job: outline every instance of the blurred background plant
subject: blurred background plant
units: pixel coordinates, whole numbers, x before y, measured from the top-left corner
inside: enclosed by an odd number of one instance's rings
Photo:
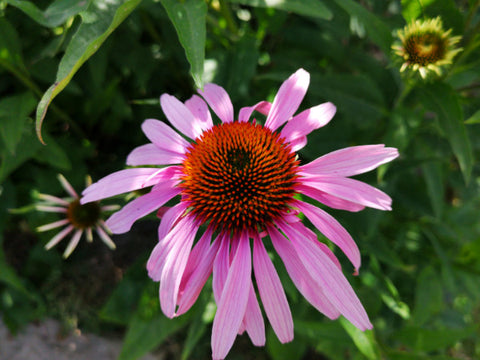
[[[29,322],[51,317],[61,320],[66,330],[77,327],[104,335],[125,336],[120,359],[134,359],[159,346],[171,359],[210,358],[209,333],[215,305],[207,288],[193,309],[178,319],[168,320],[159,310],[157,285],[149,280],[144,267],[147,256],[155,244],[157,220],[153,214],[127,234],[113,237],[118,249],[111,251],[99,241],[81,243],[65,262],[61,243],[49,252],[43,248],[52,235],[34,231],[40,225],[59,220],[58,216],[34,211],[34,193],[63,194],[55,175],[60,172],[80,191],[87,173],[95,180],[124,167],[126,155],[145,140],[139,126],[145,118],[165,119],[158,104],[158,96],[166,92],[186,100],[205,82],[213,81],[227,88],[236,109],[273,97],[277,88],[287,76],[302,66],[313,75],[303,108],[331,100],[337,107],[337,114],[330,125],[309,135],[308,146],[301,151],[302,162],[344,146],[381,143],[398,148],[402,158],[361,179],[385,190],[393,199],[393,212],[385,213],[369,209],[355,214],[333,211],[358,243],[364,261],[359,277],[348,276],[370,315],[375,330],[362,333],[343,319],[331,321],[318,314],[295,290],[281,264],[275,259],[289,298],[295,323],[295,340],[281,346],[269,328],[266,348],[255,348],[242,336],[230,351],[230,359],[480,359],[480,167],[474,160],[480,154],[480,0],[206,0],[0,0],[0,314],[14,334]],[[411,75],[401,51],[406,46],[397,32],[416,22],[427,22],[438,17],[454,54],[426,76]],[[420,50],[427,53],[439,44],[423,37]],[[118,197],[114,202],[120,204],[128,199]],[[351,271],[346,261],[344,271]]]

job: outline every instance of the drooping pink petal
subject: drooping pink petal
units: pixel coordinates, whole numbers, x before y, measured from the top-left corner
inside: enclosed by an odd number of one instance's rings
[[[277,336],[281,343],[285,343],[291,341],[294,335],[293,330],[293,321],[291,313],[285,293],[279,277],[274,267],[262,242],[258,236],[254,236],[253,265],[255,277],[259,292],[266,314]]]
[[[342,149],[329,153],[311,162],[300,167],[300,174],[305,177],[320,175],[351,176],[367,172],[398,157],[398,150],[394,148],[387,148],[382,144],[372,145],[355,146]]]
[[[185,158],[185,156],[178,153],[162,149],[161,149],[154,144],[149,143],[138,147],[133,150],[127,157],[126,164],[130,166],[153,165],[164,165],[177,164],[182,163]]]
[[[168,181],[179,175],[178,167],[174,166],[171,166],[160,169],[156,168],[132,168],[118,171],[107,176],[92,184],[83,191],[83,196],[80,200],[81,204],[106,198],[128,192],[133,191],[151,186],[161,182]]]
[[[231,102],[230,98],[227,92],[220,86],[212,83],[204,84],[204,90],[199,89],[198,92],[205,100],[218,117],[223,123],[234,122],[234,117],[233,106]]]
[[[307,271],[293,246],[290,241],[286,238],[274,227],[270,227],[268,231],[269,234],[275,249],[281,258],[290,277],[297,288],[307,301],[318,310],[331,319],[335,319],[341,314],[332,304],[325,295],[321,287],[313,279]]]
[[[74,227],[73,225],[69,225],[52,238],[45,246],[45,249],[48,250],[50,249],[57,244],[69,234],[69,233],[73,231]]]
[[[142,124],[142,129],[145,134],[149,140],[159,148],[168,151],[174,152],[180,154],[184,154],[189,145],[188,141],[187,141],[168,125],[158,120],[154,119],[146,119]]]
[[[200,127],[203,131],[207,130],[213,127],[213,123],[211,115],[207,105],[199,96],[193,95],[190,99],[185,102],[186,107],[188,108],[196,120]]]
[[[213,263],[216,254],[218,250],[219,242],[215,241],[210,245],[211,232],[205,238],[204,243],[206,243],[207,247],[200,245],[200,249],[197,251],[198,242],[192,251],[188,261],[184,276],[180,285],[180,289],[178,299],[178,309],[176,313],[176,317],[188,311],[195,302],[212,271]]]
[[[105,230],[106,229],[108,229],[109,232],[109,230],[106,225],[102,220],[98,226],[96,227],[96,231],[99,236],[104,243],[111,249],[113,250],[116,249],[116,245],[115,244]]]
[[[120,234],[129,231],[133,223],[138,219],[154,211],[171,199],[180,193],[181,189],[175,186],[175,182],[171,181],[162,183],[162,189],[153,190],[148,193],[137,198],[130,202],[117,212],[112,215],[106,222],[107,225],[113,233]]]
[[[253,112],[253,111],[257,111],[264,115],[268,115],[272,105],[270,102],[266,101],[262,101],[250,107],[244,107],[240,109],[238,121],[241,122],[245,122],[249,121],[250,117]]]
[[[69,242],[63,254],[63,258],[68,258],[75,249],[77,246],[80,240],[83,230],[81,229],[77,229],[73,235],[71,240]]]
[[[371,329],[372,325],[369,320],[366,312],[354,291],[343,274],[325,253],[311,241],[306,241],[302,238],[292,237],[291,241],[298,255],[302,261],[306,269],[312,277],[322,288],[325,294],[334,306],[354,325],[361,330]]]
[[[363,210],[365,206],[350,202],[326,193],[316,188],[307,185],[303,178],[302,184],[297,184],[296,188],[299,192],[316,200],[330,207],[335,209],[346,210],[352,212],[357,212]]]
[[[175,97],[168,94],[163,94],[160,98],[160,103],[163,111],[165,115],[172,125],[180,132],[193,140],[200,136],[202,132],[202,124],[197,121],[186,105],[179,100]]]
[[[244,325],[247,332],[252,342],[256,346],[264,346],[266,341],[265,336],[265,326],[263,318],[259,304],[257,300],[254,288],[252,283],[250,283],[250,289],[245,316],[243,320]]]
[[[391,198],[383,192],[367,184],[357,180],[343,177],[331,176],[318,176],[314,177],[303,179],[303,183],[306,185],[320,190],[331,195],[344,200],[361,205],[382,210],[391,210]]]
[[[305,95],[309,85],[310,77],[309,73],[302,69],[299,69],[285,81],[284,81],[274,99],[271,110],[268,114],[265,124],[266,127],[274,131],[292,117],[297,110]]]
[[[69,204],[69,202],[61,198],[54,196],[40,193],[40,194],[37,195],[39,199],[44,200],[50,203],[56,204],[57,205],[61,205],[68,206]]]
[[[245,314],[250,290],[251,278],[251,257],[249,240],[247,234],[243,234],[236,240],[240,242],[230,267],[228,274],[221,296],[213,323],[211,344],[212,348],[212,356],[214,360],[224,359],[232,346]]]
[[[71,221],[68,219],[69,218],[60,220],[47,224],[37,227],[36,231],[38,232],[42,232],[50,230],[56,228],[60,227],[69,223]]]
[[[159,292],[161,309],[167,317],[172,318],[175,314],[176,307],[179,288],[197,230],[198,226],[193,218],[187,216],[180,220],[177,224],[178,231],[166,257],[161,276],[160,283],[160,288]]]
[[[163,216],[158,230],[158,238],[161,239],[167,235],[167,234],[175,224],[178,219],[183,215],[188,206],[185,202],[181,202],[166,211]]]
[[[58,173],[57,177],[60,182],[62,186],[69,194],[71,196],[74,198],[78,198],[79,197],[77,193],[73,188],[66,178],[63,175],[59,174]]]
[[[68,209],[66,207],[52,206],[47,205],[43,205],[39,204],[41,205],[35,205],[35,209],[39,211],[47,212],[66,213]]]
[[[357,271],[360,267],[361,263],[360,253],[357,245],[350,235],[336,219],[321,209],[313,205],[298,200],[295,204],[298,208],[312,223],[318,230],[343,251],[352,263]]]
[[[315,130],[326,125],[333,117],[336,111],[336,107],[331,103],[327,102],[306,110],[295,116],[287,122],[281,132],[281,136],[285,138],[287,142],[296,143],[296,146],[292,146],[292,151],[298,151],[304,146],[300,147],[306,135]],[[302,140],[299,142],[295,141],[298,139]]]
[[[229,239],[224,236],[226,235],[221,235],[215,240],[219,242],[219,248],[216,255],[213,265],[213,272],[212,287],[215,300],[217,307],[220,302],[221,297],[228,274],[230,266],[229,253]]]

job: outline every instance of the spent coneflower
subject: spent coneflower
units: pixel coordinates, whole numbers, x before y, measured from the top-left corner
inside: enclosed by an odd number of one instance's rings
[[[455,55],[463,49],[456,47],[461,38],[460,36],[451,36],[452,29],[444,31],[440,17],[436,18],[427,20],[417,20],[413,21],[397,32],[399,40],[393,44],[392,48],[396,55],[400,56],[403,62],[400,69],[401,72],[410,71],[414,73],[418,72],[423,79],[427,79],[430,75],[434,74],[440,76],[445,69],[451,64]]]
[[[58,179],[65,190],[70,196],[65,198],[60,198],[52,195],[42,194],[36,196],[42,201],[34,206],[39,211],[60,213],[66,216],[62,219],[39,227],[35,230],[42,232],[64,227],[61,231],[54,236],[45,246],[48,251],[71,233],[73,232],[73,236],[66,247],[62,257],[68,258],[77,246],[84,232],[88,242],[93,242],[93,236],[92,229],[94,229],[103,242],[111,249],[115,249],[115,244],[111,239],[109,235],[110,231],[102,218],[104,212],[118,210],[119,205],[112,205],[102,206],[97,202],[92,202],[85,204],[80,204],[80,197],[63,175],[59,174]],[[91,179],[87,176],[86,186],[91,185]]]
[[[209,276],[213,272],[212,288],[217,309],[212,328],[212,359],[225,359],[237,335],[246,331],[254,345],[261,346],[265,344],[265,326],[257,295],[257,291],[268,319],[280,341],[284,343],[293,340],[293,321],[284,288],[264,245],[272,244],[297,288],[314,307],[331,319],[343,315],[360,330],[372,329],[367,313],[343,273],[339,262],[329,247],[318,241],[316,234],[302,223],[299,216],[302,212],[318,230],[344,251],[356,270],[360,267],[360,253],[353,239],[337,220],[315,205],[299,199],[299,193],[336,209],[358,211],[367,206],[383,210],[391,210],[391,197],[377,189],[350,177],[373,169],[397,157],[397,150],[380,145],[356,146],[335,151],[304,165],[300,163],[295,153],[307,143],[306,136],[312,131],[326,125],[334,115],[336,108],[332,103],[321,104],[294,115],[307,92],[310,76],[301,68],[282,84],[272,103],[264,101],[241,109],[236,121],[231,100],[223,87],[207,83],[199,93],[203,99],[195,95],[184,103],[167,93],[160,96],[160,104],[167,118],[179,133],[163,122],[151,119],[145,121],[141,127],[151,143],[135,148],[127,158],[127,166],[150,165],[118,171],[93,184],[83,192],[82,204],[141,188],[152,187],[150,192],[132,201],[106,221],[114,233],[127,232],[136,220],[160,208],[161,220],[158,231],[159,241],[153,250],[147,264],[149,276],[160,283],[160,306],[165,315],[171,318],[185,313],[195,302]],[[266,116],[265,125],[250,119],[254,110]],[[178,203],[165,211],[164,204],[177,197]],[[217,124],[213,123],[208,105],[221,121]],[[151,165],[166,166],[157,169]]]

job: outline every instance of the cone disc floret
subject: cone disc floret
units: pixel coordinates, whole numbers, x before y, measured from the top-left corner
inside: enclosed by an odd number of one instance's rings
[[[80,199],[74,199],[69,205],[67,209],[67,217],[70,221],[73,226],[78,229],[85,229],[90,228],[96,226],[101,218],[101,208],[98,202],[94,202],[85,204],[80,204]]]
[[[188,202],[194,215],[203,223],[207,222],[216,229],[228,231],[256,230],[258,226],[269,224],[287,210],[295,192],[294,188],[298,164],[295,154],[278,134],[261,125],[247,122],[232,122],[218,125],[207,131],[189,147],[186,159],[183,164],[183,183],[181,184],[183,199]]]

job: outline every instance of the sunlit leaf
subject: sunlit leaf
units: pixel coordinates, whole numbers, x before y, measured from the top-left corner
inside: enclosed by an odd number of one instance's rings
[[[366,357],[371,360],[381,359],[381,355],[380,350],[377,344],[372,330],[362,331],[357,328],[347,320],[341,316],[340,322],[343,327],[349,335],[357,347],[360,352]]]
[[[205,1],[191,0],[182,1],[174,0],[160,0],[165,9],[177,32],[180,41],[185,51],[187,59],[191,67],[191,74],[197,88],[203,88],[203,75],[205,55],[206,27],[206,23],[207,7]]]
[[[239,3],[245,5],[256,7],[270,7],[275,8],[286,11],[292,12],[300,15],[319,18],[328,20],[332,18],[332,13],[329,9],[323,2],[315,0],[290,0],[286,1],[270,0],[230,0],[230,2]]]
[[[435,2],[435,0],[401,0],[402,8],[402,14],[404,18],[408,23],[424,15],[425,8],[431,4]]]
[[[107,38],[125,19],[139,4],[142,0],[112,0],[108,1],[104,0],[90,2],[87,10],[81,13],[82,22],[67,48],[60,62],[58,69],[55,83],[45,92],[37,108],[36,121],[36,129],[37,135],[42,142],[41,129],[43,121],[50,103],[67,85],[83,63],[89,59],[99,48]]]

